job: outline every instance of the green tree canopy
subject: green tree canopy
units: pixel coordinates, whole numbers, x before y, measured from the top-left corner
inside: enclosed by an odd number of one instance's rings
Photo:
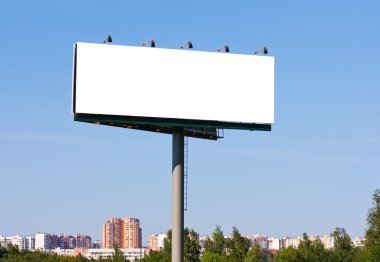
[[[208,252],[221,255],[226,253],[227,246],[227,242],[224,237],[223,231],[222,231],[220,226],[218,225],[217,224],[216,228],[210,237],[207,238],[204,243],[205,252]]]
[[[233,231],[231,236],[232,237],[228,239],[227,244],[229,261],[233,261],[240,262],[244,261],[247,256],[247,253],[249,249],[250,245],[249,240],[244,237],[242,237],[239,231],[236,227],[233,227]]]
[[[265,249],[261,248],[259,244],[255,243],[249,251],[248,250],[247,256],[244,261],[245,262],[265,262],[266,260],[267,252]]]
[[[207,251],[203,253],[201,262],[229,262],[227,255],[225,253],[219,254],[221,253],[214,253],[210,251]]]
[[[138,261],[147,262],[171,262],[171,258],[170,257],[167,253],[155,251],[152,251],[141,260]]]
[[[329,254],[325,249],[323,244],[319,238],[318,237],[315,241],[311,241],[307,234],[305,233],[304,232],[303,237],[298,247],[298,251],[301,257],[301,261],[315,262],[324,261],[328,261],[329,259]]]
[[[187,262],[199,262],[200,260],[200,250],[201,248],[199,243],[198,234],[192,229],[188,229],[187,226],[184,230],[184,261]],[[164,259],[169,259],[169,261],[171,260],[172,240],[172,232],[170,229],[167,233],[167,238],[164,239],[164,247],[162,252],[163,254],[162,261],[167,261]]]
[[[380,189],[376,189],[372,197],[373,203],[373,207],[369,210],[367,218],[368,228],[365,233],[365,239],[366,237],[365,246],[366,252],[368,257],[368,261],[380,261]]]
[[[300,253],[297,249],[292,246],[286,247],[288,248],[283,249],[275,255],[275,261],[278,262],[302,262],[304,261]]]
[[[353,247],[353,245],[351,239],[349,235],[344,228],[341,228],[337,227],[331,234],[331,235],[334,239],[334,249],[337,250],[342,250],[351,251]]]
[[[188,228],[185,228],[184,232],[185,236],[184,243],[184,261],[187,262],[196,262],[200,261],[200,254],[201,248],[199,242],[199,236],[193,229],[189,230]]]

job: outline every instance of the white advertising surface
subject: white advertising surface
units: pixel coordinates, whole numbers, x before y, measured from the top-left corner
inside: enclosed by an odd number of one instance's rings
[[[122,46],[101,44],[77,43],[76,60],[74,76],[74,113],[148,117],[220,121],[270,124],[274,124],[274,58],[269,56],[247,55],[224,53],[142,47]]]

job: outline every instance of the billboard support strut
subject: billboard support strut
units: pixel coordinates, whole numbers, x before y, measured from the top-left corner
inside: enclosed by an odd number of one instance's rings
[[[172,142],[172,262],[183,262],[184,256],[184,127],[178,127],[173,129]]]

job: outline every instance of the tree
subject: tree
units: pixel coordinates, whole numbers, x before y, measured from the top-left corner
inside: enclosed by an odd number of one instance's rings
[[[239,244],[229,240],[226,240],[220,226],[217,225],[213,233],[206,239],[204,243],[204,247],[205,251],[202,256],[202,262],[225,262],[236,261],[229,255],[231,247],[235,245],[235,249],[237,252]],[[239,236],[240,234],[237,230],[235,237],[235,239],[239,241]]]
[[[245,260],[243,261],[246,262],[265,262],[266,254],[266,250],[265,250],[258,245],[260,244],[255,243],[249,251]]]
[[[202,256],[202,262],[224,261],[233,262],[240,262],[244,261],[247,256],[247,253],[249,249],[249,240],[241,236],[239,230],[235,227],[233,227],[233,231],[230,238],[225,238],[220,226],[217,225],[213,233],[205,240],[204,245],[205,251]]]
[[[125,257],[123,252],[120,249],[116,243],[114,245],[114,253],[112,257],[112,261],[119,262],[126,262],[128,261]]]
[[[171,260],[167,253],[155,251],[152,251],[141,260],[138,261],[145,262],[170,262]]]
[[[334,239],[334,249],[338,250],[342,250],[351,251],[353,247],[353,245],[351,239],[349,235],[344,228],[341,228],[337,227],[331,234],[331,235]]]
[[[300,255],[300,259],[299,261],[317,262],[322,261],[329,261],[329,253],[324,249],[324,245],[318,237],[315,241],[311,241],[307,234],[305,233],[304,232],[303,237],[298,247],[298,251]]]
[[[172,230],[170,229],[169,231],[168,229],[167,236],[164,240],[164,245],[163,250],[162,252],[166,254],[168,257],[169,255],[169,257],[171,261],[172,244]]]
[[[280,252],[276,253],[275,257],[275,261],[278,262],[300,262],[304,261],[302,258],[301,254],[299,253],[297,249],[296,249],[292,246],[290,246],[286,248],[281,250]]]
[[[191,230],[186,227],[184,230],[184,261],[187,262],[196,262],[200,261],[200,247],[198,238],[198,234],[192,229]],[[169,261],[171,260],[172,240],[172,232],[170,229],[167,233],[167,238],[164,239],[164,247],[163,251],[165,259],[169,259]]]
[[[0,246],[1,253],[0,257],[0,261],[5,262],[16,262],[20,261],[37,262],[43,261],[52,262],[71,262],[90,261],[94,261],[81,256],[80,255],[76,257],[62,256],[56,254],[52,254],[39,251],[35,251],[19,250],[17,246],[12,245],[8,245],[6,249],[1,247]],[[107,261],[112,261],[111,259]]]
[[[19,249],[17,245],[9,244],[8,244],[7,248],[7,252],[9,256],[15,256],[19,254],[20,253]]]
[[[365,239],[366,237],[365,246],[368,261],[380,261],[380,189],[376,189],[372,197],[373,203],[373,207],[369,210],[367,218],[368,228],[365,233]]]
[[[7,249],[5,247],[1,246],[1,243],[0,246],[0,259],[7,256]]]
[[[207,251],[203,253],[201,262],[229,262],[227,255],[224,253],[214,253],[210,251]]]
[[[224,237],[223,231],[222,231],[220,226],[218,225],[217,224],[216,228],[210,237],[207,238],[204,243],[205,252],[208,252],[221,255],[226,253],[227,243],[227,242]]]
[[[184,233],[185,237],[184,242],[184,261],[187,262],[199,262],[200,260],[200,250],[201,248],[199,242],[199,237],[197,233],[192,229],[190,230],[187,228],[185,228]]]
[[[232,237],[227,241],[228,253],[229,261],[234,261],[239,262],[244,261],[247,256],[247,253],[249,249],[249,240],[241,236],[240,232],[239,231],[236,227],[233,227]]]

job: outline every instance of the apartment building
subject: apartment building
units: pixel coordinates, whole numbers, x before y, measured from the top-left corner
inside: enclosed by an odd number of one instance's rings
[[[116,244],[120,248],[142,248],[142,231],[140,227],[140,221],[136,218],[109,218],[103,226],[102,234],[103,236],[102,240],[103,248],[113,248]]]

